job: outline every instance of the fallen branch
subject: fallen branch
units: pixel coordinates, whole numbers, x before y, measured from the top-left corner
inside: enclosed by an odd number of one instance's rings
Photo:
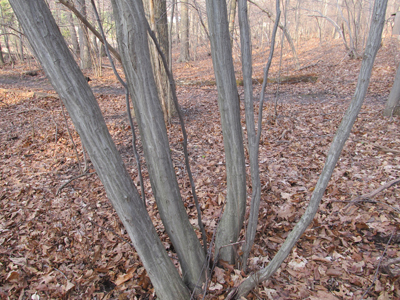
[[[382,269],[388,274],[392,277],[396,277],[400,275],[400,267],[397,267],[397,269],[395,272],[393,269],[392,270],[390,266],[396,264],[400,264],[400,257],[395,257],[397,258],[390,259],[385,263],[382,265]]]
[[[367,294],[374,284],[377,278],[381,263],[387,251],[389,245],[393,236],[394,232],[395,231],[393,231],[387,244],[381,257],[380,258],[377,268],[375,272],[373,280],[371,284],[368,288],[363,294],[361,298],[362,300],[366,294]]]
[[[97,172],[86,172],[84,173],[83,173],[70,179],[60,187],[58,189],[56,193],[56,197],[62,189],[70,183],[75,180],[79,178],[88,175],[86,176],[94,174]]]
[[[400,178],[393,180],[383,185],[369,193],[359,196],[349,202],[349,203],[344,209],[345,212],[348,208],[350,206],[355,203],[363,201],[370,201],[370,198],[372,198],[382,191],[400,182]]]
[[[399,150],[395,150],[387,147],[375,144],[374,147],[375,148],[386,153],[400,154],[400,151]]]

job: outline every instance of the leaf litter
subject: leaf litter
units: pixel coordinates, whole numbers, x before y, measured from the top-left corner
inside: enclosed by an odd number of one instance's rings
[[[0,194],[0,298],[19,299],[155,299],[156,295],[145,270],[123,227],[111,205],[89,159],[86,160],[88,175],[75,179],[55,194],[64,183],[81,174],[85,159],[80,140],[69,118],[67,125],[63,119],[60,100],[47,84],[44,75],[31,79],[30,84],[21,83],[21,74],[29,68],[25,65],[16,65],[13,69],[9,66],[0,71],[0,88],[1,189]],[[398,184],[388,187],[372,197],[359,198],[400,177],[400,143],[399,118],[383,118],[382,113],[396,70],[395,58],[399,62],[398,42],[388,41],[379,51],[373,71],[369,92],[333,175],[315,219],[276,274],[249,295],[247,299],[360,299],[363,293],[372,286],[364,299],[400,299],[400,230],[400,195]],[[321,46],[315,41],[299,47],[300,64],[311,67],[295,71],[289,54],[283,62],[282,69],[285,76],[308,74],[318,74],[318,81],[268,86],[263,118],[263,129],[260,147],[260,166],[262,191],[258,229],[249,264],[250,271],[255,271],[267,265],[304,211],[323,166],[333,136],[353,94],[361,61],[347,58],[340,44]],[[209,241],[212,237],[225,198],[226,182],[224,153],[215,86],[198,84],[194,87],[179,83],[177,93],[184,113],[189,139],[190,160]],[[130,129],[125,110],[124,98],[110,72],[105,69],[103,77],[97,78],[90,74],[95,92],[110,132],[134,181],[138,185],[136,165],[132,153]],[[184,203],[194,228],[200,237],[195,211],[183,158],[182,137],[178,121],[174,118],[168,128],[172,156]],[[214,269],[206,299],[224,299],[231,288],[238,285],[245,276],[237,267],[223,263]],[[178,83],[194,79],[201,81],[213,80],[211,59],[205,53],[196,62],[175,64],[175,75]],[[160,220],[145,166],[143,172],[148,211],[163,243],[173,262],[179,267],[177,257]],[[255,76],[261,75],[265,53],[261,51],[254,54]],[[66,127],[71,131],[79,156],[79,165]],[[271,68],[272,76],[278,77],[278,58]],[[256,100],[261,86],[255,84]],[[235,60],[235,70],[240,70],[239,62]],[[16,80],[4,81],[5,75]],[[139,138],[139,152],[143,154]],[[242,122],[245,134],[245,123],[242,115]]]

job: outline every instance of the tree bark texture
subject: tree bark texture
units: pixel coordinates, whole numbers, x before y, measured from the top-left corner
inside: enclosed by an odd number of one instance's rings
[[[238,12],[240,31],[241,52],[242,60],[242,66],[244,89],[245,113],[249,150],[250,168],[252,188],[252,194],[249,219],[246,230],[246,240],[243,249],[243,256],[242,265],[244,270],[246,270],[247,260],[254,241],[257,227],[260,202],[261,188],[258,159],[258,154],[259,142],[256,137],[253,98],[252,65],[251,40],[250,41],[251,35],[247,11],[247,0],[238,0]]]
[[[180,56],[179,61],[182,62],[186,62],[190,60],[189,49],[189,8],[188,1],[190,0],[182,0],[180,5],[181,9],[180,36]]]
[[[229,24],[229,31],[231,42],[231,47],[233,46],[234,36],[235,22],[236,10],[237,4],[237,0],[231,0],[229,11],[229,16],[228,20]]]
[[[207,0],[206,2],[211,45],[211,51],[218,92],[218,103],[221,116],[221,120],[225,152],[227,181],[227,192],[225,209],[219,224],[216,237],[215,252],[221,259],[233,264],[236,259],[235,246],[222,247],[232,243],[236,242],[243,225],[246,201],[246,185],[244,152],[241,123],[240,120],[240,106],[234,70],[228,25],[227,14],[227,6],[225,0]]]
[[[239,285],[238,289],[232,292],[228,298],[240,299],[246,295],[261,282],[266,280],[271,277],[290,253],[293,247],[312,221],[318,209],[320,203],[345,143],[349,136],[353,125],[357,117],[363,103],[368,87],[374,61],[381,42],[381,38],[382,30],[384,25],[387,0],[376,0],[375,2],[370,31],[365,52],[362,63],[354,96],[345,114],[333,140],[326,159],[325,165],[320,176],[310,200],[310,202],[303,216],[288,236],[275,256],[271,261],[268,266],[251,275]]]
[[[88,31],[86,27],[83,23],[80,22],[78,32],[79,37],[80,49],[81,68],[84,69],[90,69],[92,65],[91,63],[90,50],[90,44],[88,35]],[[76,0],[77,8],[84,18],[86,19],[87,14],[86,11],[86,5],[85,0]]]
[[[127,2],[123,0],[112,0],[116,23],[118,43],[130,94],[131,94],[138,124],[151,183],[161,218],[180,260],[184,280],[192,290],[204,279],[205,270],[204,266],[205,256],[200,243],[188,219],[181,197],[179,188],[170,154],[170,149],[162,111],[158,96],[151,65],[146,27],[146,20],[142,1]]]
[[[74,54],[78,57],[79,55],[79,44],[78,39],[75,28],[74,19],[72,13],[67,11],[67,16],[69,25],[69,31],[70,33],[72,46]]]
[[[148,21],[151,29],[155,34],[161,49],[166,58],[168,64],[169,58],[169,49],[168,26],[166,3],[166,0],[145,0],[144,5]],[[149,46],[153,71],[155,75],[155,80],[165,120],[167,121],[169,116],[171,115],[168,110],[168,105],[170,100],[169,85],[169,80],[162,62],[162,60],[158,53],[156,47],[152,41],[150,41]]]
[[[388,100],[385,106],[384,114],[385,116],[400,115],[400,64],[399,64],[394,82],[391,90],[389,96]]]
[[[10,2],[36,54],[53,86],[63,101],[90,157],[98,175],[104,185],[107,194],[125,227],[143,263],[160,299],[189,299],[190,295],[159,239],[151,220],[141,199],[135,187],[111,138],[97,102],[81,71],[72,56],[44,0],[11,0]]]

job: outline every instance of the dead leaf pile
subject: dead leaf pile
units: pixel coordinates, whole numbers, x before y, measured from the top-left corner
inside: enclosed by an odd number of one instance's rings
[[[69,118],[65,124],[60,101],[52,91],[46,88],[44,75],[24,88],[16,76],[12,82],[2,81],[3,76],[26,71],[27,65],[18,69],[6,68],[0,72],[0,164],[0,298],[21,299],[155,299],[154,289],[123,227],[106,196],[89,158],[85,158],[80,141]],[[251,294],[247,299],[358,299],[371,286],[364,299],[400,299],[400,201],[400,191],[396,184],[375,194],[369,194],[385,184],[400,177],[400,118],[384,119],[381,114],[395,74],[393,54],[397,46],[387,42],[378,54],[371,81],[370,91],[336,168],[315,219],[276,274]],[[318,74],[318,81],[268,86],[265,106],[259,159],[262,184],[262,194],[257,235],[249,263],[250,271],[255,271],[267,265],[305,210],[324,163],[331,141],[352,96],[361,62],[349,59],[339,45],[321,46],[311,42],[299,49],[302,66],[311,66],[295,72],[289,57],[283,63],[284,75],[299,75],[303,72]],[[226,181],[222,134],[219,119],[216,87],[208,85],[189,86],[179,85],[177,90],[188,132],[190,161],[209,242],[212,236],[225,199]],[[135,183],[139,185],[132,147],[130,128],[125,111],[124,96],[111,74],[106,71],[103,78],[92,77],[91,84],[94,88],[109,130]],[[181,131],[176,118],[168,127],[171,152],[183,199],[192,224],[199,236],[196,213],[184,162]],[[238,267],[222,263],[214,268],[206,299],[224,299],[229,291],[247,277]],[[176,65],[175,75],[178,81],[212,79],[212,66],[209,56],[206,60]],[[148,211],[164,245],[174,263],[179,267],[176,255],[159,217],[145,167],[144,180]],[[255,55],[255,75],[260,74],[266,55],[261,52]],[[271,76],[278,76],[278,62],[274,61]],[[79,163],[67,129],[67,125],[72,135],[79,157]],[[75,177],[80,176],[85,168],[86,174],[61,187]],[[46,96],[36,97],[38,91],[46,91]],[[261,87],[255,85],[256,100]],[[139,139],[139,151],[143,158],[142,148]],[[242,122],[246,137],[244,116]]]

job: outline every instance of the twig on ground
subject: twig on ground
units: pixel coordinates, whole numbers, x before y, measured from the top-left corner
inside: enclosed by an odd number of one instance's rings
[[[117,237],[128,244],[133,248],[134,248],[134,245],[128,240],[118,234],[112,229],[104,227],[89,219],[83,216],[81,216],[91,223],[104,230],[111,232]]]
[[[363,201],[372,201],[374,200],[369,200],[372,198],[382,191],[400,182],[400,178],[397,178],[397,179],[390,181],[369,193],[359,196],[349,202],[349,204],[342,210],[346,211],[352,204]],[[397,211],[397,209],[393,208],[393,209]]]
[[[380,267],[382,261],[384,256],[385,256],[387,249],[392,239],[394,232],[395,231],[393,231],[386,246],[382,255],[380,258],[377,268],[375,272],[373,280],[371,284],[368,288],[363,294],[361,298],[362,300],[366,294],[367,294],[374,284],[377,278]]]
[[[81,177],[88,175],[88,176],[97,173],[95,172],[87,172],[87,171],[83,173],[70,179],[60,187],[58,189],[56,193],[56,197],[62,189],[70,183],[75,180]]]
[[[67,130],[68,133],[70,138],[73,145],[74,150],[78,163],[78,167],[81,174],[84,174],[82,170],[81,169],[81,165],[76,145],[74,141],[68,125],[68,121],[65,113],[63,104],[61,100],[60,98],[60,100],[62,111],[62,112],[65,122]]]
[[[395,150],[387,147],[375,144],[374,143],[374,148],[375,148],[386,153],[400,154],[400,151],[399,150]]]

